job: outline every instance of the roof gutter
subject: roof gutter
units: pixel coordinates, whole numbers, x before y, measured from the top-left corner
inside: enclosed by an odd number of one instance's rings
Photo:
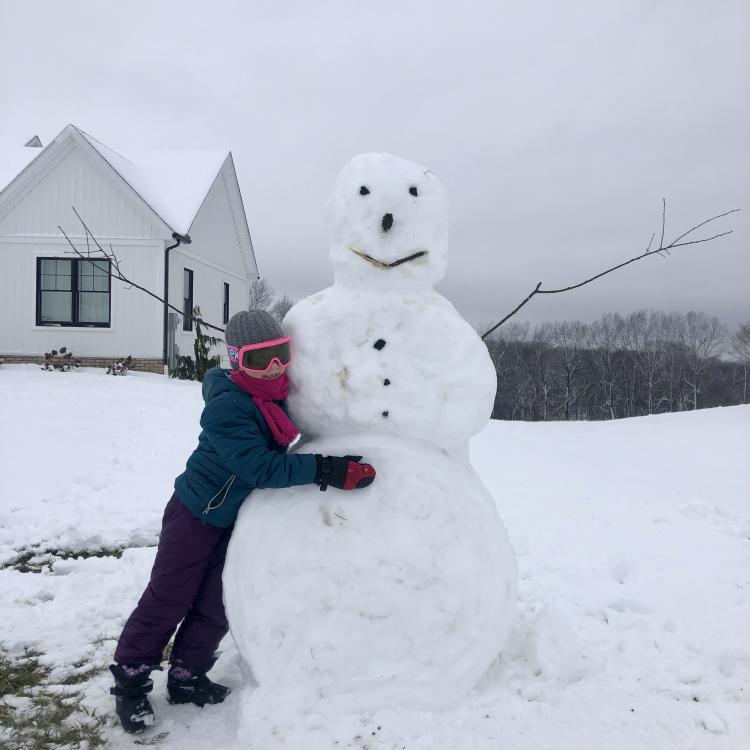
[[[191,244],[191,239],[189,235],[181,235],[177,232],[173,232],[172,237],[175,241],[175,243],[165,248],[164,263],[164,302],[163,325],[163,361],[165,366],[167,365],[168,347],[168,322],[169,300],[169,257],[170,251],[182,244]]]

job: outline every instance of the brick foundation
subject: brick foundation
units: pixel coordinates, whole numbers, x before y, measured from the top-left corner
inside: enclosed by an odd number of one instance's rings
[[[130,369],[136,371],[163,374],[164,370],[164,364],[162,358],[133,358]],[[45,360],[43,355],[34,355],[0,354],[0,362],[9,363],[31,363],[43,365]],[[80,361],[81,367],[90,367],[107,368],[116,361],[116,358],[98,357],[79,357],[74,354],[73,358]]]

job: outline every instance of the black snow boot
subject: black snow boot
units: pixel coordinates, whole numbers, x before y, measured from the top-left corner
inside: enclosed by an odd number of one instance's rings
[[[115,687],[110,689],[110,694],[115,695],[116,711],[125,731],[131,733],[141,732],[153,724],[155,719],[153,709],[146,695],[153,689],[153,682],[149,677],[151,668],[130,668],[126,666],[113,664],[109,668],[115,679]]]
[[[206,668],[198,669],[187,669],[174,664],[169,670],[167,683],[168,701],[172,704],[182,704],[191,703],[200,707],[209,704],[217,704],[223,702],[230,692],[230,688],[213,682],[207,677],[206,672],[213,666],[214,660]]]

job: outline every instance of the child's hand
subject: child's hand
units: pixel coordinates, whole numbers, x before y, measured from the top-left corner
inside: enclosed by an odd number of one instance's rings
[[[344,490],[351,490],[366,487],[374,481],[376,471],[370,464],[360,463],[362,456],[323,456],[315,453],[317,464],[317,472],[314,482],[320,486],[321,491],[325,491],[329,485]]]

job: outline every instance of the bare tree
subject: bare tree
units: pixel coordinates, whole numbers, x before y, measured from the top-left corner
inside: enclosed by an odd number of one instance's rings
[[[587,327],[579,321],[555,323],[551,332],[552,340],[561,359],[561,367],[563,391],[561,408],[565,415],[565,420],[570,420],[572,407],[577,403],[579,396],[579,390],[576,383],[576,375],[583,362],[582,353],[587,333]]]
[[[248,305],[248,310],[263,310],[268,311],[274,301],[275,293],[274,289],[266,279],[260,278],[254,280],[250,283]]]
[[[664,372],[667,388],[662,397],[663,401],[667,404],[667,412],[682,411],[684,407],[683,391],[684,379],[684,348],[682,342],[684,338],[685,316],[679,313],[660,313],[660,331],[664,338],[664,349],[665,353]]]
[[[629,315],[625,320],[623,331],[623,338],[633,370],[630,377],[631,386],[630,407],[633,415],[641,412],[641,401],[645,399],[645,412],[651,415],[659,405],[658,388],[663,383],[665,366],[665,350],[664,341],[665,335],[662,329],[663,314],[641,310]]]
[[[532,406],[532,419],[546,421],[548,417],[548,411],[550,391],[552,386],[554,361],[551,346],[551,340],[552,326],[548,322],[535,327],[530,348],[528,369],[534,388],[534,400]]]
[[[618,314],[606,314],[600,320],[589,326],[589,340],[591,347],[591,358],[595,368],[603,397],[601,407],[608,415],[609,419],[615,419],[617,405],[622,397],[619,386],[618,377],[618,362],[617,353],[622,347],[622,340],[623,318]]]
[[[510,324],[488,342],[488,349],[496,367],[497,377],[497,388],[494,411],[506,414],[509,419],[527,419],[531,414],[531,382],[527,375],[523,360],[523,357],[528,341],[530,327],[528,322]]]
[[[651,313],[642,340],[642,348],[638,349],[637,360],[645,380],[647,396],[647,414],[652,414],[660,405],[663,397],[658,397],[658,388],[663,383],[665,364],[664,346],[665,336],[662,323],[663,315]]]
[[[750,320],[740,326],[738,330],[732,335],[731,342],[731,347],[732,353],[736,356],[743,366],[743,379],[742,402],[744,404],[748,403],[747,399],[748,385],[748,372],[750,369]]]
[[[274,301],[269,310],[270,313],[281,325],[286,315],[293,306],[294,302],[291,298],[286,295],[283,295]]]
[[[692,399],[692,409],[698,409],[698,396],[702,389],[703,379],[709,362],[721,353],[726,339],[726,329],[715,316],[709,317],[705,313],[690,311],[687,315],[683,341],[688,355],[688,371],[685,379],[691,391]]]
[[[263,310],[269,313],[276,320],[281,324],[285,316],[294,304],[293,300],[285,294],[277,297],[276,292],[269,282],[264,279],[257,279],[251,283],[249,299],[249,310]]]

